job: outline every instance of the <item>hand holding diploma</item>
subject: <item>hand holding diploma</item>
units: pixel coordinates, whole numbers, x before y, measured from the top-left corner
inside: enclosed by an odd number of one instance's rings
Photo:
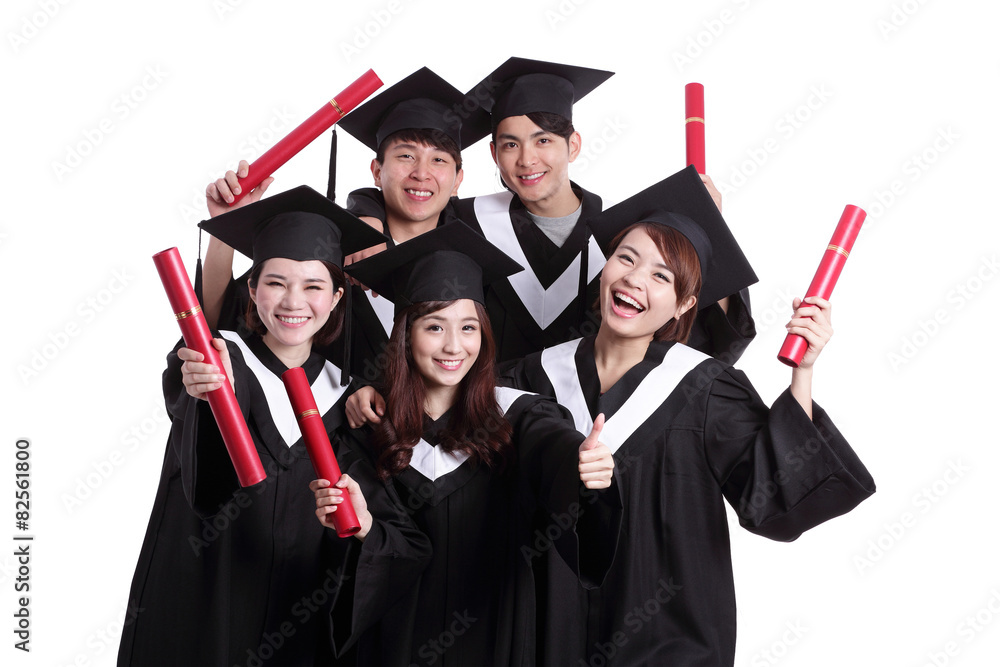
[[[369,70],[297,127],[292,132],[263,154],[249,166],[247,176],[240,178],[239,189],[230,205],[237,203],[248,193],[252,191],[274,172],[321,134],[331,127],[381,86],[382,82],[374,72]]]
[[[811,297],[819,297],[824,300],[829,299],[859,233],[866,214],[864,210],[852,205],[847,205],[821,261],[820,265],[806,293],[806,302]],[[808,347],[808,341],[802,336],[790,331],[778,355],[779,360],[792,367],[798,367]]]
[[[362,542],[370,531],[373,521],[372,515],[367,509],[366,501],[359,485],[348,475],[344,474],[337,483],[331,486],[331,482],[326,479],[313,480],[309,485],[314,494],[316,502],[316,515],[322,525],[332,529],[337,530],[338,517],[342,515],[346,507],[352,506],[358,520],[359,528],[353,535]]]
[[[225,367],[217,349],[213,343],[207,323],[177,249],[171,248],[154,255],[153,260],[187,347],[199,353],[208,364],[220,369]],[[241,487],[251,486],[265,479],[266,475],[235,396],[232,384],[226,379],[220,381],[220,386],[205,393],[234,467]]]

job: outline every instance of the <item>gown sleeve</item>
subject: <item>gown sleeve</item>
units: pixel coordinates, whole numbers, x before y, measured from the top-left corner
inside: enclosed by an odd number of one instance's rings
[[[736,511],[742,526],[752,532],[778,541],[793,541],[804,531],[851,510],[875,491],[873,478],[824,410],[814,403],[812,421],[787,389],[775,402],[769,411],[741,371],[730,370],[717,378],[710,391],[705,428],[705,445],[708,462],[728,501]]]
[[[385,223],[386,216],[384,200],[380,191],[376,188],[361,188],[351,192],[346,201],[346,209],[353,215],[357,217],[373,217]]]
[[[723,311],[719,303],[714,303],[699,311],[690,335],[687,345],[716,358],[729,365],[735,364],[756,335],[755,323],[750,312],[749,290],[745,289],[730,296],[727,311]]]
[[[417,528],[392,485],[379,479],[370,458],[361,449],[364,445],[356,440],[354,432],[339,428],[335,439],[337,456],[343,472],[350,475],[360,485],[373,520],[371,529],[363,543],[351,536],[343,573],[342,583],[335,594],[331,615],[331,635],[336,655],[342,658],[366,630],[376,624],[390,607],[415,584],[431,559],[432,549],[429,538]]]
[[[213,516],[240,488],[236,473],[213,414],[207,400],[196,399],[188,394],[182,382],[181,368],[182,362],[176,354],[183,341],[167,356],[168,365],[162,380],[166,406],[171,419],[170,446],[179,463],[184,494],[188,502],[198,515],[204,518]],[[246,397],[251,389],[245,381],[246,373],[238,372],[242,367],[242,357],[235,347],[228,343],[233,367],[236,395]],[[244,419],[249,416],[243,400],[240,404]]]
[[[622,502],[617,480],[613,476],[610,488],[599,490],[586,488],[579,478],[578,453],[585,436],[576,430],[567,410],[552,399],[534,394],[519,397],[508,412],[508,418],[514,428],[513,436],[518,449],[521,495],[530,515],[543,518],[533,533],[532,549],[551,544],[578,577],[585,588],[595,588],[601,585],[614,558],[622,517]]]

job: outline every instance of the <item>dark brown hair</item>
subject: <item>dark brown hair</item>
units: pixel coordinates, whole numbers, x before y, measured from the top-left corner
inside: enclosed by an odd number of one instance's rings
[[[344,309],[335,307],[324,325],[313,337],[313,345],[328,345],[338,338],[342,330],[344,319]],[[248,303],[245,315],[248,329],[261,336],[266,334],[267,330],[259,316],[255,302],[251,299]],[[332,289],[334,293],[340,288],[346,288],[346,282],[344,273],[340,267],[333,263],[319,259],[329,272],[332,280]],[[267,262],[262,262],[252,270],[248,280],[249,287],[253,289],[257,288],[263,266]]]
[[[397,315],[386,349],[386,362],[380,389],[386,399],[386,414],[374,428],[373,447],[376,455],[379,476],[385,479],[402,471],[410,462],[413,448],[421,439],[424,428],[425,385],[413,359],[410,344],[410,333],[415,322],[422,317],[452,305],[456,301],[433,301],[418,303],[405,308]],[[478,358],[461,383],[458,396],[449,421],[438,443],[445,452],[461,451],[468,452],[476,465],[483,464],[502,472],[513,459],[514,451],[511,441],[512,429],[496,401],[495,343],[485,308],[476,301],[475,306],[480,325],[482,343]]]
[[[571,121],[565,117],[561,115],[549,112],[529,112],[526,116],[536,125],[544,131],[561,137],[568,142],[575,130]],[[498,119],[491,120],[492,130],[492,142],[496,142],[498,124],[504,119]]]

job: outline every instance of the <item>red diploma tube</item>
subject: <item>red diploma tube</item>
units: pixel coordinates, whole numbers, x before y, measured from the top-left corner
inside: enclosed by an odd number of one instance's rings
[[[182,333],[186,346],[203,354],[206,362],[224,369],[220,355],[211,343],[212,337],[204,316],[176,247],[154,254],[153,260]],[[265,479],[266,475],[249,432],[231,385],[227,379],[219,389],[208,392],[206,396],[237,474],[241,486],[245,487],[254,485]]]
[[[806,293],[806,297],[818,296],[824,299],[829,299],[850,253],[867,213],[862,208],[847,204],[818,269]],[[803,337],[796,334],[788,334],[778,354],[778,359],[789,366],[797,368],[809,345]]]
[[[705,130],[704,107],[704,86],[699,83],[690,83],[685,85],[685,110],[686,150],[687,164],[694,165],[699,174],[705,174]]]
[[[325,479],[334,484],[340,479],[342,474],[336,459],[321,415],[318,410],[304,370],[299,366],[285,371],[281,376],[298,423],[317,478]],[[360,524],[349,496],[345,495],[344,499],[333,515],[334,526],[339,537],[348,537],[360,531]]]
[[[311,142],[337,122],[380,87],[384,84],[370,68],[369,70],[321,108],[251,164],[246,178],[240,180],[241,193],[235,196],[231,206],[236,203]]]

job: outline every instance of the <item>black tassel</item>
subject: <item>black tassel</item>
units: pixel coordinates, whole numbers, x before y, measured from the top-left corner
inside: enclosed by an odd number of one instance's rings
[[[336,179],[337,136],[336,127],[334,127],[331,133],[331,146],[329,162],[328,175],[327,197],[332,201],[335,201]]]

